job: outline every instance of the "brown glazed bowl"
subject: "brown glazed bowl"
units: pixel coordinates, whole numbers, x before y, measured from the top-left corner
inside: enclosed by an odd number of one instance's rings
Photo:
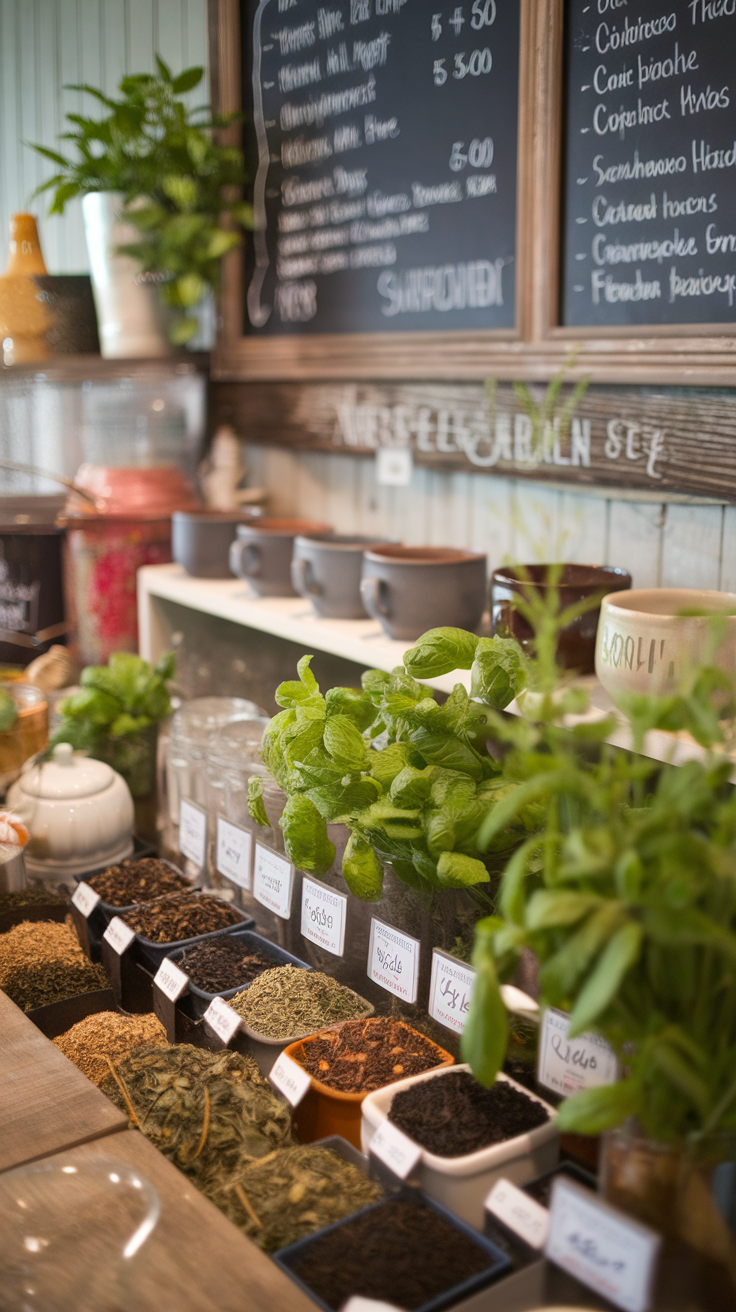
[[[364,552],[360,590],[363,604],[370,615],[379,621],[391,639],[414,641],[430,628],[445,626],[476,630],[485,608],[486,582],[486,558],[484,554],[447,547],[409,547],[396,544],[377,545]]]
[[[561,567],[557,580],[560,611],[587,598],[592,600],[591,608],[561,630],[558,640],[557,657],[560,667],[584,674],[594,673],[596,636],[602,598],[610,593],[631,588],[632,578],[628,572],[617,567],[574,564],[566,564]],[[515,608],[514,599],[535,593],[539,594],[554,586],[549,578],[550,564],[501,567],[493,572],[491,580],[491,619],[493,633],[504,637],[513,636],[525,649],[529,649],[533,641],[533,632],[525,617]]]
[[[264,517],[237,526],[237,537],[230,547],[229,564],[233,574],[248,581],[257,596],[294,597],[298,595],[292,583],[291,564],[295,537],[328,536],[333,529],[326,523],[296,518],[278,518]]]

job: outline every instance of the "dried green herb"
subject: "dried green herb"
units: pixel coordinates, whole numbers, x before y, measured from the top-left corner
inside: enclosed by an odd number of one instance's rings
[[[321,972],[312,972],[290,965],[266,970],[246,991],[233,996],[228,1002],[243,1018],[249,1027],[258,1033],[273,1039],[288,1039],[302,1037],[337,1021],[354,1017],[365,1011],[365,1003],[353,992]]]
[[[63,1054],[79,1068],[94,1084],[101,1085],[110,1075],[108,1057],[115,1062],[143,1044],[152,1045],[165,1045],[167,1041],[164,1027],[154,1014],[124,1015],[116,1012],[104,1011],[87,1016],[53,1041]]]
[[[218,898],[193,892],[180,892],[166,895],[146,903],[126,913],[123,920],[145,938],[155,943],[170,943],[185,940],[239,923],[242,918],[229,904]]]
[[[92,964],[81,950],[75,936],[65,923],[46,921],[24,921],[0,936],[0,987],[21,1008],[28,1010],[80,994],[110,987],[110,982],[102,966]]]
[[[117,907],[131,906],[171,892],[186,890],[191,887],[190,881],[158,858],[143,858],[136,861],[126,860],[91,877],[87,882],[100,896],[104,902]]]

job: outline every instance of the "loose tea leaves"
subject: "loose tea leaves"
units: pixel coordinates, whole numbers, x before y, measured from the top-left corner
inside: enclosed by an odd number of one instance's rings
[[[217,898],[192,892],[184,892],[167,895],[146,903],[126,913],[122,920],[145,938],[155,943],[171,943],[196,937],[240,922],[242,918],[229,904]]]
[[[356,994],[321,972],[312,972],[290,965],[266,970],[246,991],[231,998],[229,1002],[252,1030],[272,1039],[294,1039],[312,1033],[336,1021],[356,1016],[365,1010],[365,1004]]]
[[[441,1157],[459,1157],[524,1134],[547,1122],[550,1116],[542,1104],[500,1079],[489,1090],[478,1083],[470,1073],[460,1071],[425,1081],[395,1093],[389,1113],[389,1120],[413,1140],[430,1152]]]
[[[274,1151],[266,1157],[248,1164],[234,1176],[222,1194],[212,1198],[222,1211],[265,1251],[272,1252],[348,1216],[381,1198],[382,1189],[363,1175],[356,1167],[328,1149],[312,1146],[297,1146]]]
[[[34,886],[29,886],[24,889],[11,892],[0,893],[0,913],[27,906],[50,905],[62,907],[68,906],[68,899],[61,896],[45,888]]]
[[[316,1238],[294,1269],[296,1275],[335,1312],[354,1294],[386,1303],[412,1311],[464,1281],[487,1270],[493,1263],[487,1251],[431,1208],[416,1200],[401,1199],[391,1201],[353,1217],[338,1228]]]
[[[95,1084],[99,1086],[110,1076],[109,1058],[115,1062],[143,1044],[164,1046],[167,1042],[165,1029],[154,1014],[124,1015],[114,1012],[106,1011],[90,1015],[53,1040],[55,1046]]]
[[[240,941],[235,938],[223,938],[204,942],[186,951],[177,964],[184,971],[195,986],[209,993],[218,993],[249,983],[274,965],[273,958],[249,946],[246,941]]]
[[[105,903],[118,907],[122,907],[148,901],[161,895],[190,888],[191,884],[185,877],[157,858],[143,858],[135,861],[126,860],[90,877],[87,882]]]
[[[22,1009],[29,1010],[80,994],[111,987],[103,966],[91,963],[81,950],[75,936],[65,923],[46,921],[24,921],[0,936],[0,987]]]
[[[443,1058],[435,1045],[404,1022],[390,1018],[375,1017],[359,1021],[353,1020],[305,1040],[299,1062],[313,1077],[336,1091],[347,1093],[366,1093],[437,1066]]]

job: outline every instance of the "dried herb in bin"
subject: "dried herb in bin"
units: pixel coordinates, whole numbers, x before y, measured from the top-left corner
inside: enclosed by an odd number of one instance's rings
[[[157,858],[142,858],[134,861],[126,860],[90,877],[87,881],[91,888],[108,904],[119,907],[145,902],[162,895],[190,888],[191,882]]]
[[[105,1011],[93,1014],[76,1023],[67,1031],[53,1040],[55,1046],[87,1076],[97,1086],[110,1076],[109,1058],[115,1062],[143,1044],[165,1045],[167,1041],[165,1029],[154,1014],[123,1015],[116,1012]]]
[[[101,965],[92,964],[81,950],[74,934],[65,923],[49,921],[24,921],[0,936],[0,987],[21,1008],[29,1010],[80,994],[111,987],[109,980]]]
[[[9,911],[27,906],[50,905],[62,907],[68,905],[68,899],[61,896],[45,888],[30,886],[20,890],[0,893],[0,914]]]
[[[187,950],[177,964],[184,971],[195,986],[209,993],[218,993],[249,983],[274,965],[273,958],[259,952],[244,941],[233,938],[222,938],[204,942]]]
[[[389,1120],[412,1139],[433,1154],[443,1157],[463,1156],[528,1132],[547,1122],[550,1117],[542,1104],[500,1079],[488,1090],[467,1072],[459,1071],[419,1083],[395,1093],[389,1113]]]
[[[375,1017],[364,1020],[353,1020],[305,1040],[300,1063],[312,1076],[332,1089],[345,1093],[366,1093],[437,1066],[442,1059],[436,1047],[422,1035],[401,1021],[390,1018]]]
[[[217,898],[192,892],[184,892],[167,895],[146,903],[126,913],[123,919],[128,925],[145,938],[155,943],[170,943],[193,938],[240,922],[242,918],[229,904]]]
[[[308,971],[290,964],[268,970],[262,974],[248,990],[231,998],[229,1002],[251,1029],[266,1037],[279,1040],[296,1038],[312,1033],[336,1021],[356,1016],[365,1010],[365,1004],[353,992],[321,972]]]

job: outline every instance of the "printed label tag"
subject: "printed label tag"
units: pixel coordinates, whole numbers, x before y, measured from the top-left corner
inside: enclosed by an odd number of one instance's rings
[[[135,931],[120,918],[116,916],[109,923],[104,933],[103,937],[118,955],[122,955],[129,947],[135,937]]]
[[[182,799],[180,803],[179,824],[179,846],[181,853],[201,869],[205,866],[206,854],[206,841],[207,819],[206,812],[199,806],[186,799]]]
[[[251,860],[252,836],[250,832],[218,816],[217,820],[216,865],[218,872],[247,891],[251,890]]]
[[[189,980],[186,974],[174,963],[168,959],[164,959],[159,968],[154,979],[155,984],[171,1001],[175,1001],[189,990]]]
[[[256,841],[253,880],[253,894],[256,900],[283,919],[289,919],[290,912],[294,870],[288,859],[264,847]]]
[[[549,1225],[549,1211],[511,1182],[503,1178],[496,1181],[485,1201],[485,1209],[495,1216],[532,1248],[540,1250],[544,1247],[547,1237]]]
[[[86,882],[80,882],[74,892],[71,899],[72,903],[75,907],[86,918],[88,918],[101,900],[100,895],[95,892]]]
[[[618,1077],[618,1062],[615,1053],[602,1037],[587,1033],[568,1040],[569,1014],[550,1007],[543,1014],[539,1044],[538,1083],[563,1096],[569,1096],[581,1090],[615,1082]]]
[[[269,1081],[285,1097],[292,1107],[296,1107],[303,1099],[311,1085],[311,1078],[308,1072],[283,1052],[274,1064],[268,1076]]]
[[[301,934],[334,955],[343,956],[344,947],[347,907],[347,897],[323,884],[305,876],[302,883]]]
[[[463,1031],[469,1010],[471,994],[475,978],[475,970],[466,964],[436,948],[433,952],[429,1007],[430,1016],[444,1026],[458,1033]]]
[[[398,1308],[396,1305],[387,1303],[383,1301],[357,1295],[353,1295],[347,1301],[342,1308],[342,1312],[403,1312],[403,1309]]]
[[[419,941],[404,934],[376,918],[372,918],[367,972],[369,977],[382,988],[410,1003],[416,1002],[417,994],[420,945]]]
[[[661,1240],[658,1234],[608,1205],[589,1191],[563,1178],[554,1181],[550,1214],[549,1231],[545,1249],[547,1258],[626,1312],[645,1312],[649,1306],[655,1264]]]
[[[400,1179],[405,1180],[421,1158],[422,1148],[402,1132],[388,1120],[384,1120],[371,1140],[369,1146],[369,1152],[375,1156]]]
[[[220,997],[215,997],[212,1001],[204,1014],[204,1020],[221,1040],[225,1045],[229,1044],[240,1027],[241,1019],[237,1012],[232,1008]]]

